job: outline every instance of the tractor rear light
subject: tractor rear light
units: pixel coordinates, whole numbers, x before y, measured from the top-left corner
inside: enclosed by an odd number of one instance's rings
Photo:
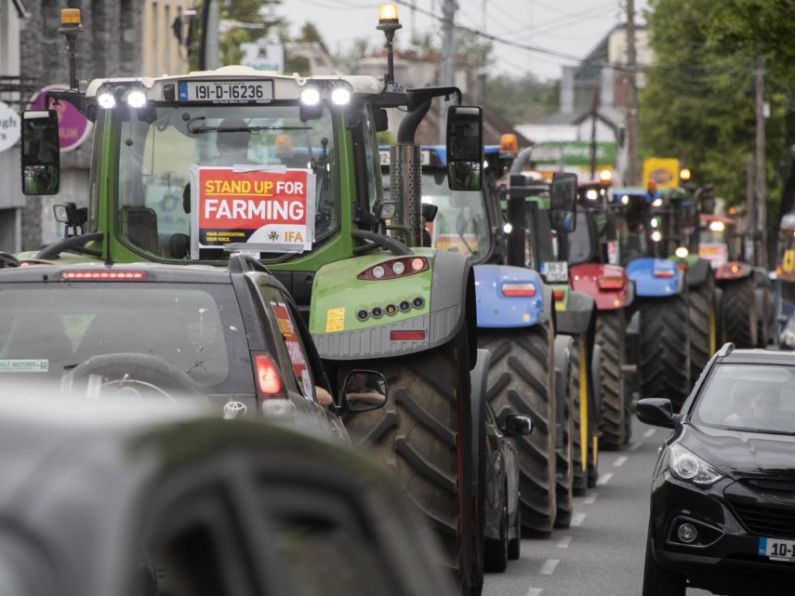
[[[657,269],[653,271],[654,277],[663,278],[673,278],[675,275],[675,269]]]
[[[394,330],[390,332],[390,337],[391,341],[424,341],[426,337],[426,330]]]
[[[562,302],[566,299],[566,294],[565,290],[561,289],[554,289],[552,293],[553,294],[553,298],[555,302]]]
[[[280,372],[270,356],[266,354],[256,354],[254,357],[254,367],[257,385],[259,391],[260,397],[264,400],[284,397],[283,388]]]
[[[532,283],[503,283],[501,288],[503,296],[510,297],[534,297],[536,294],[536,290]]]
[[[599,288],[603,290],[619,290],[623,289],[624,285],[624,281],[622,277],[616,276],[599,276],[597,280],[597,284]]]
[[[716,271],[715,274],[716,279],[734,279],[742,276],[744,272],[742,264],[734,263],[721,265]]]
[[[359,280],[386,280],[404,277],[428,270],[430,265],[428,259],[424,257],[403,257],[386,261],[370,267],[361,272],[357,277]]]
[[[61,281],[136,281],[146,279],[146,273],[142,271],[68,271],[61,274]]]

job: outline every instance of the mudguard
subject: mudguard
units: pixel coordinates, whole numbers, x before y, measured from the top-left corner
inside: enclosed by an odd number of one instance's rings
[[[534,270],[511,266],[487,264],[474,266],[477,312],[477,327],[482,328],[515,328],[528,327],[548,321],[549,310],[544,308],[546,299],[544,285],[539,274]],[[534,297],[517,297],[505,296],[502,291],[502,286],[507,283],[531,284],[535,292]]]
[[[484,442],[480,440],[480,434],[485,432],[485,402],[487,398],[487,378],[491,354],[490,350],[482,349],[476,349],[476,364],[470,372],[471,388],[471,395],[470,402],[472,421],[472,444],[478,451],[471,461],[480,462],[481,457],[485,458],[486,454],[479,451],[485,450]],[[482,495],[480,482],[486,480],[479,477],[485,473],[481,465],[477,465],[473,477],[473,488],[474,494]]]
[[[723,264],[714,271],[716,282],[729,281],[733,281],[748,277],[753,274],[753,268],[749,265],[745,263],[734,261]]]
[[[626,269],[628,275],[635,283],[635,289],[637,297],[666,297],[676,295],[683,291],[683,278],[674,261],[669,259],[658,259],[647,257],[643,257],[634,260],[629,263]],[[658,273],[673,274],[672,278],[660,276]]]
[[[585,293],[580,291],[570,290],[567,294],[567,299],[563,308],[558,308],[556,303],[556,329],[558,333],[568,335],[588,334],[595,315],[595,302],[593,298]]]
[[[630,305],[634,296],[632,286],[624,268],[615,265],[599,264],[583,264],[570,267],[569,275],[573,289],[591,296],[594,300],[597,310],[614,310],[626,307]],[[599,286],[599,278],[607,278],[621,280],[621,286],[615,289],[604,289]]]
[[[391,279],[358,279],[361,273],[378,264],[385,264],[400,257],[381,252],[327,264],[318,270],[313,282],[310,315],[310,331],[322,358],[330,360],[353,360],[391,357],[435,348],[448,342],[466,325],[469,338],[471,367],[475,364],[474,278],[471,265],[465,257],[446,251],[415,248],[415,256],[427,258],[429,267],[422,272]],[[411,306],[404,312],[399,306],[406,301]],[[408,338],[402,333],[400,338],[392,336],[396,332],[409,332]],[[398,307],[389,315],[388,306]]]
[[[773,289],[773,283],[770,278],[768,272],[765,268],[761,267],[753,267],[753,274],[756,286],[759,288],[765,288],[772,292]]]
[[[685,274],[685,281],[688,287],[696,287],[701,285],[707,281],[708,277],[713,274],[708,260],[699,258],[693,264],[689,264]]]

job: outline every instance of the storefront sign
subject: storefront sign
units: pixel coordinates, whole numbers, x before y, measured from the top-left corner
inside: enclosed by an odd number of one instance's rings
[[[193,171],[192,192],[192,212],[193,216],[192,253],[198,259],[198,249],[223,247],[230,244],[239,250],[266,252],[301,252],[311,249],[314,235],[314,216],[315,176],[309,169],[264,168],[259,166],[209,167],[195,166]]]
[[[20,137],[21,131],[19,115],[6,104],[0,101],[0,153],[12,147]]]
[[[64,152],[73,150],[80,146],[88,137],[92,128],[91,122],[82,115],[71,103],[51,98],[49,107],[45,107],[45,99],[48,91],[62,91],[68,88],[63,85],[52,85],[43,88],[35,95],[28,109],[38,110],[51,109],[56,111],[58,116],[60,149]]]

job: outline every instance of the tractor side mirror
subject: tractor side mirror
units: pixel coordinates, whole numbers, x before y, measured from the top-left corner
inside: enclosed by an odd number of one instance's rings
[[[448,165],[447,173],[449,189],[463,191],[477,191],[483,189],[483,179],[482,175],[483,163],[482,110],[479,106],[449,106],[447,116],[446,144]]]
[[[22,175],[22,190],[24,195],[53,195],[59,193],[60,171],[60,148],[57,113],[53,110],[29,110],[22,113],[22,153],[21,157]]]
[[[555,172],[550,188],[550,215],[552,227],[557,231],[567,233],[573,232],[576,228],[577,180],[577,175],[572,173]]]

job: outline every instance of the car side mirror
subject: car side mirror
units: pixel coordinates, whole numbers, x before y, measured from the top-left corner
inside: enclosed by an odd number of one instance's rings
[[[385,377],[381,373],[365,370],[351,370],[345,380],[342,393],[342,405],[347,411],[355,413],[374,410],[383,407],[387,399],[387,386]]]
[[[532,418],[528,416],[513,414],[508,414],[504,420],[502,430],[505,435],[509,437],[517,437],[531,434],[534,427]]]
[[[22,175],[22,190],[24,195],[53,195],[59,193],[60,173],[60,148],[57,113],[53,110],[29,110],[22,113],[22,153],[21,157]]]
[[[447,114],[446,145],[448,166],[447,165],[448,185],[450,189],[464,191],[477,191],[483,189],[483,178],[482,173],[483,163],[482,109],[478,106],[449,106]]]
[[[672,402],[668,399],[662,398],[644,398],[637,401],[636,414],[640,421],[650,425],[666,428],[674,428],[675,424],[673,408]]]

